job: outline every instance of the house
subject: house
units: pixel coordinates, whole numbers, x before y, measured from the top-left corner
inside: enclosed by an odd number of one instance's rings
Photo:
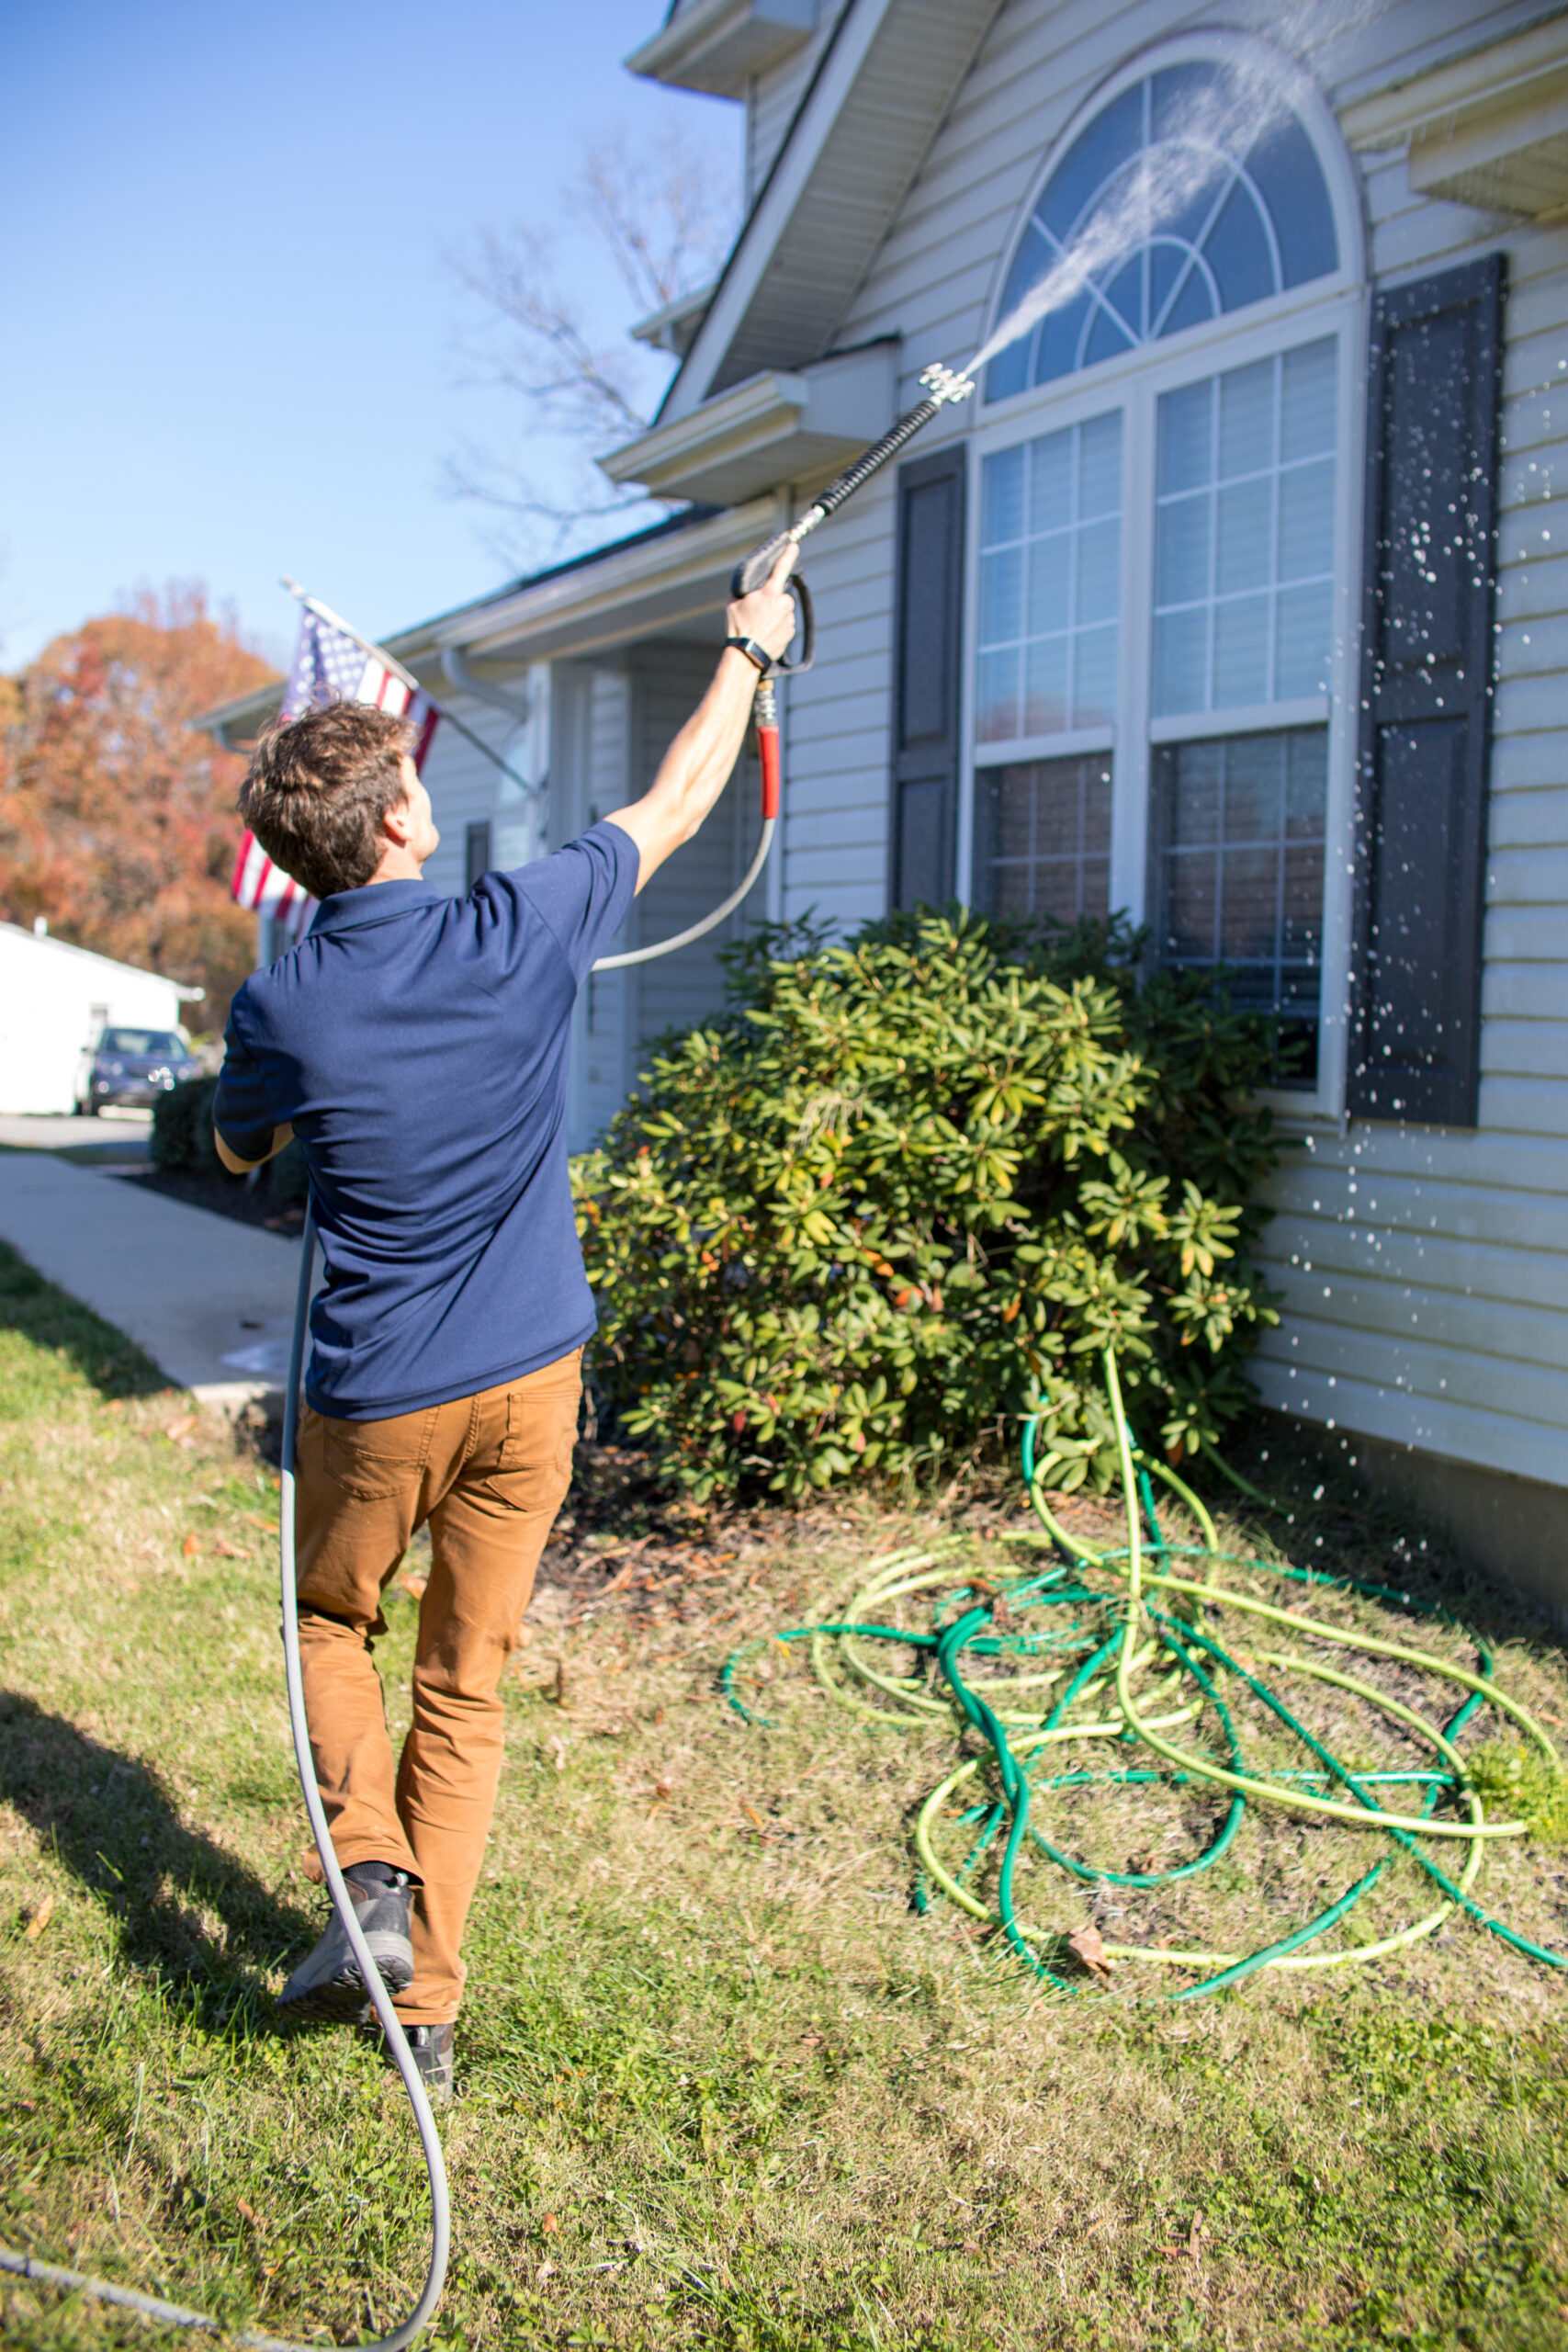
[[[41,917],[31,931],[0,922],[0,1112],[10,1114],[69,1114],[81,1097],[87,1054],[107,1026],[120,1025],[183,1035],[183,1005],[201,999],[204,992],[49,936]]]
[[[1171,961],[1226,964],[1298,1039],[1299,1066],[1277,1109],[1305,1148],[1277,1179],[1265,1256],[1286,1307],[1256,1367],[1265,1401],[1335,1431],[1359,1465],[1406,1482],[1479,1553],[1565,1607],[1568,1470],[1568,572],[1551,495],[1568,426],[1568,13],[1519,0],[1404,0],[1296,12],[1144,0],[676,0],[630,69],[745,106],[748,211],[718,282],[638,329],[678,363],[657,422],[602,461],[610,477],[684,506],[661,526],[408,632],[392,650],[548,776],[547,841],[638,792],[708,672],[731,566],[911,402],[928,363],[964,363],[1047,277],[1059,299],[1000,347],[978,384],[807,547],[821,636],[816,669],[786,691],[783,840],[754,912],[858,920],[919,899],[1059,913],[1125,908]],[[647,1039],[714,1002],[718,977],[706,942],[667,962],[599,978],[583,1004],[572,1128],[584,1142],[630,1086]],[[449,888],[525,838],[492,775],[453,738],[430,764]],[[638,937],[678,928],[741,871],[754,819],[746,785],[637,905]]]

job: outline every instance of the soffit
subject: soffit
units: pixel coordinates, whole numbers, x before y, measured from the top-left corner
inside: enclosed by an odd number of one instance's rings
[[[673,86],[734,98],[743,98],[752,79],[779,62],[808,40],[816,23],[816,0],[688,0],[688,5],[674,10],[663,28],[624,61],[631,73]]]
[[[1340,118],[1349,144],[1362,150],[1409,144],[1409,181],[1414,191],[1490,209],[1512,210],[1539,218],[1568,207],[1568,14],[1562,13],[1353,104]]]
[[[660,424],[688,415],[705,400],[768,369],[798,368],[826,353],[1003,0],[851,0],[824,51],[788,135],[760,193],[702,323],[660,412]]]

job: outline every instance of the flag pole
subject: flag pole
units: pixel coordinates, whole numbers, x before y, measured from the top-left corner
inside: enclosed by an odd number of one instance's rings
[[[544,785],[529,783],[472,729],[427,692],[413,674],[382,647],[364,637],[331,608],[310,595],[288,575],[281,575],[281,583],[287,591],[324,624],[344,635],[383,665],[412,693],[422,693],[437,714],[527,796],[544,793]]]

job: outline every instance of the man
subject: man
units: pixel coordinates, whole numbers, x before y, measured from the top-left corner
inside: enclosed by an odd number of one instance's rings
[[[366,706],[338,703],[274,729],[258,746],[240,797],[246,822],[271,859],[322,901],[308,937],[235,997],[214,1114],[219,1157],[235,1173],[260,1164],[297,1135],[305,1153],[324,1260],[297,1451],[297,1554],[304,1691],[317,1781],[351,1897],[434,2097],[449,2098],[464,1967],[459,1950],[493,1809],[504,1736],[498,1684],[526,1607],[537,1561],[570,1478],[582,1348],[596,1324],[573,1221],[563,1127],[569,1023],[578,988],[639,890],[702,823],[734,768],[762,664],[794,635],[787,555],[764,587],[728,607],[729,639],[708,693],[671,748],[649,791],[554,854],[449,900],[421,878],[439,839],[401,721]],[[434,1559],[420,1610],[411,1728],[395,1769],[372,1646],[386,1628],[379,1600],[416,1528],[429,1524]],[[283,1989],[283,2008],[302,2018],[355,2019],[368,1998],[346,1936],[335,1920]]]

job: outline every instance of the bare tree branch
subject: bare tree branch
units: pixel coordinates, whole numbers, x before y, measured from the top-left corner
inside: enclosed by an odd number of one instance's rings
[[[715,275],[733,234],[736,193],[708,148],[671,125],[639,142],[614,133],[589,146],[558,208],[558,227],[547,231],[532,222],[481,232],[469,250],[448,257],[453,275],[472,300],[479,320],[458,346],[476,379],[516,396],[529,433],[551,432],[579,451],[578,480],[547,494],[512,458],[469,446],[447,461],[445,488],[506,518],[506,560],[530,561],[544,544],[553,556],[575,534],[651,505],[638,493],[610,494],[585,461],[644,428],[652,412],[660,370],[657,356],[630,345],[626,333],[637,317],[660,310]],[[572,231],[611,261],[629,300],[626,316],[614,320],[615,339],[604,339],[585,300],[573,288]]]

